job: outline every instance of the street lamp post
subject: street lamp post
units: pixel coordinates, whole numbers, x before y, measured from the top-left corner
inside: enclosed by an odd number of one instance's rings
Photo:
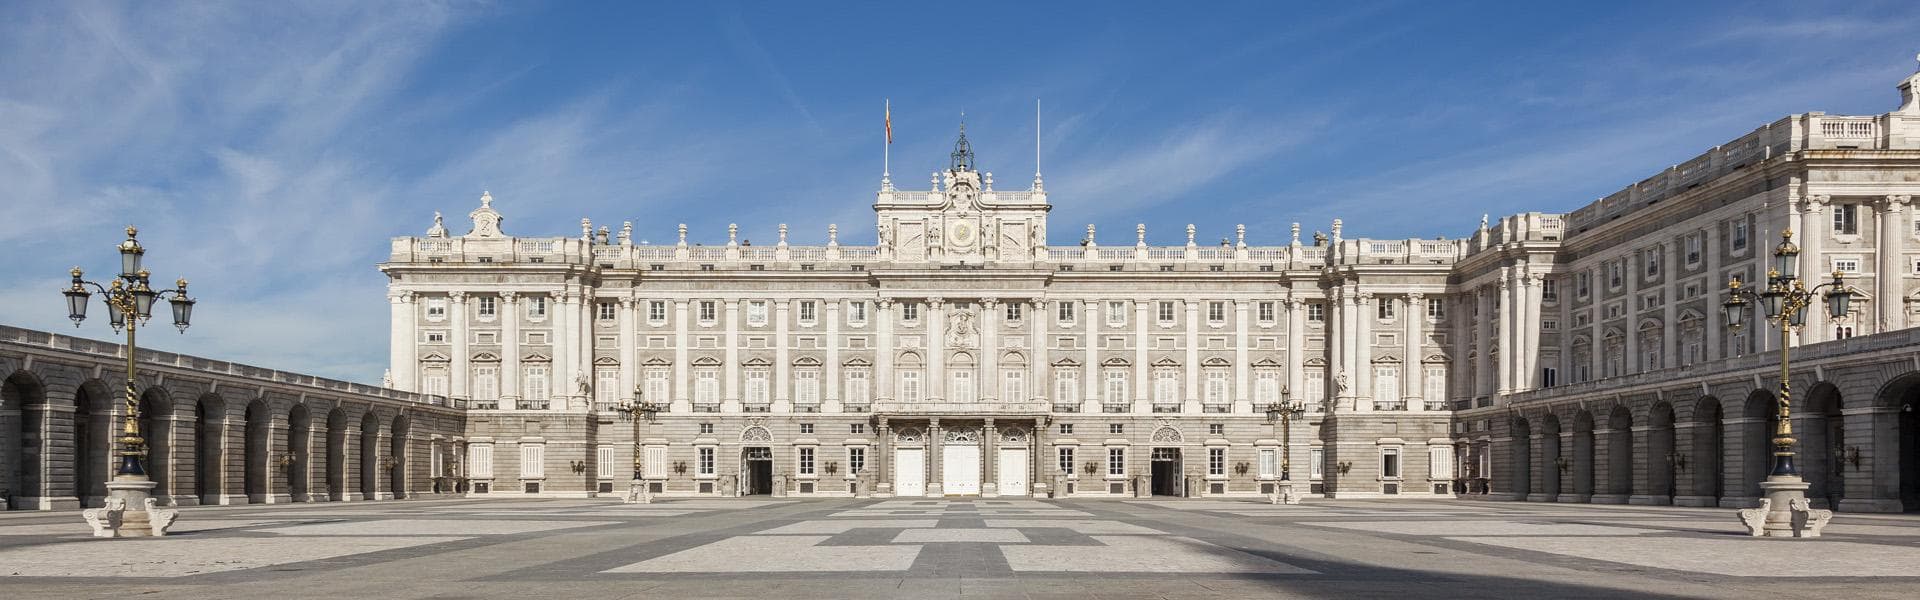
[[[139,405],[136,387],[136,330],[150,319],[154,301],[166,297],[171,305],[175,327],[182,333],[188,328],[195,300],[187,296],[187,280],[179,279],[174,290],[155,291],[149,286],[150,273],[142,267],[144,249],[137,240],[137,228],[130,226],[126,228],[127,239],[117,247],[121,257],[121,271],[105,286],[83,279],[83,272],[78,266],[71,270],[71,286],[64,291],[70,318],[78,328],[85,319],[92,293],[98,292],[109,311],[109,324],[115,332],[125,331],[126,372],[122,428],[116,443],[117,465],[113,479],[106,484],[109,492],[106,508],[86,510],[84,515],[98,537],[135,537],[164,535],[176,515],[175,510],[159,508],[151,493],[157,485],[149,476],[143,464],[148,449],[139,427]]]
[[[1266,411],[1269,424],[1278,422],[1281,430],[1282,446],[1281,476],[1277,492],[1273,499],[1275,504],[1300,504],[1300,498],[1296,493],[1290,476],[1291,466],[1290,456],[1291,452],[1291,420],[1305,412],[1303,403],[1293,400],[1288,389],[1283,387],[1281,391],[1282,400],[1268,404]]]
[[[1773,464],[1769,476],[1759,484],[1765,494],[1761,508],[1741,510],[1740,516],[1754,537],[1816,537],[1832,512],[1811,510],[1805,497],[1809,485],[1803,481],[1794,464],[1794,443],[1791,419],[1789,352],[1792,332],[1803,327],[1806,309],[1811,307],[1816,296],[1824,296],[1831,318],[1840,319],[1847,317],[1851,296],[1841,273],[1835,272],[1831,281],[1809,288],[1796,276],[1800,248],[1792,242],[1792,231],[1782,231],[1782,240],[1775,249],[1765,288],[1759,291],[1745,287],[1737,277],[1729,281],[1728,298],[1723,305],[1730,329],[1737,331],[1744,327],[1748,306],[1758,304],[1768,324],[1779,329],[1780,375],[1773,440]]]
[[[625,499],[626,503],[651,503],[652,499],[651,493],[643,479],[644,473],[644,459],[641,432],[641,425],[643,421],[651,425],[661,408],[658,404],[644,398],[642,386],[636,385],[633,392],[634,401],[621,403],[612,410],[622,414],[622,419],[632,423],[633,454],[632,471],[629,493]]]

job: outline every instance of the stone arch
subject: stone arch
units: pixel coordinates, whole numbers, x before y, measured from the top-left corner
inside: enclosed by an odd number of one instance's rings
[[[1670,403],[1662,401],[1650,406],[1647,417],[1647,438],[1645,455],[1648,483],[1647,495],[1653,497],[1657,503],[1671,504],[1677,493],[1677,467],[1683,456],[1679,454],[1676,444],[1675,411]]]
[[[84,507],[103,506],[107,492],[105,485],[112,473],[114,400],[110,387],[100,380],[94,379],[79,384],[74,396],[70,435],[70,456],[73,463],[71,492]],[[58,449],[51,449],[52,458],[58,458]]]
[[[343,408],[336,406],[329,413],[327,418],[325,478],[329,501],[342,501],[346,499],[347,487],[346,477],[348,418],[346,412]]]
[[[202,395],[195,404],[195,492],[200,498],[199,502],[204,505],[222,503],[224,476],[226,415],[225,400],[213,392]]]
[[[1724,495],[1723,482],[1725,445],[1722,428],[1723,413],[1720,401],[1711,395],[1697,399],[1692,416],[1692,444],[1688,467],[1690,474],[1690,495],[1695,496],[1704,506],[1717,506],[1717,498]]]
[[[1877,408],[1893,410],[1897,420],[1894,427],[1876,427],[1873,436],[1872,445],[1876,450],[1872,467],[1874,497],[1884,498],[1895,497],[1899,499],[1901,509],[1906,512],[1920,512],[1920,372],[1908,372],[1891,379],[1878,390],[1873,399],[1873,405]]]
[[[163,499],[172,494],[171,485],[173,469],[173,454],[171,444],[173,406],[167,391],[157,386],[149,388],[140,395],[140,426],[147,448],[147,455],[144,467],[150,478],[156,485],[152,492],[154,497]]]
[[[1525,500],[1533,489],[1533,476],[1532,449],[1533,435],[1530,421],[1523,417],[1514,417],[1511,423],[1510,465],[1511,479],[1509,489],[1516,500]]]
[[[1845,454],[1845,435],[1841,393],[1832,383],[1823,381],[1814,384],[1808,389],[1802,409],[1804,416],[1795,420],[1795,435],[1799,448],[1797,466],[1810,487],[1806,493],[1808,498],[1817,503],[1825,501],[1827,507],[1838,507],[1844,495],[1846,467],[1842,464]]]
[[[1155,443],[1184,443],[1184,436],[1178,429],[1171,426],[1164,425],[1157,428],[1152,434],[1151,441]]]
[[[358,440],[359,471],[358,492],[364,500],[373,500],[378,498],[378,444],[379,422],[373,411],[369,410],[362,415]]]
[[[296,404],[289,410],[287,422],[287,456],[291,459],[287,471],[287,485],[293,502],[304,502],[309,500],[309,463],[308,458],[311,445],[311,411],[305,404]]]
[[[0,508],[17,509],[27,508],[25,498],[44,496],[41,484],[43,472],[39,451],[28,451],[27,445],[38,436],[28,436],[30,420],[29,405],[43,405],[47,400],[46,388],[39,378],[27,371],[21,370],[8,375],[0,384],[0,500],[6,500],[5,506]]]
[[[411,424],[407,415],[403,414],[393,417],[390,428],[390,456],[391,462],[388,466],[391,491],[395,499],[406,498],[408,491],[408,440]]]
[[[1753,390],[1745,400],[1739,431],[1742,458],[1741,463],[1741,495],[1754,499],[1763,496],[1758,484],[1766,478],[1771,469],[1771,434],[1774,418],[1777,413],[1777,402],[1774,395],[1764,390]]]
[[[1562,425],[1558,415],[1549,414],[1541,417],[1541,451],[1540,455],[1541,487],[1546,501],[1555,501],[1562,492],[1563,479],[1565,474],[1562,467],[1568,460],[1564,455],[1561,441]]]
[[[1590,411],[1583,409],[1575,413],[1573,421],[1571,486],[1574,494],[1585,500],[1590,498],[1594,493],[1595,451],[1595,423],[1593,415]]]
[[[1634,464],[1632,434],[1631,430],[1633,422],[1631,411],[1624,405],[1615,405],[1609,415],[1607,439],[1607,480],[1606,491],[1607,495],[1618,497],[1622,502],[1633,493]]]
[[[269,492],[270,470],[268,456],[271,450],[270,440],[272,415],[270,405],[263,399],[255,399],[246,406],[243,416],[243,458],[242,487],[249,503],[266,503]]]

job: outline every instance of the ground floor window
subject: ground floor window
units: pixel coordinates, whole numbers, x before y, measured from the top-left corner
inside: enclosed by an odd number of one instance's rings
[[[801,475],[811,475],[815,474],[815,448],[811,447],[802,447],[798,449],[798,473]]]
[[[847,451],[849,474],[856,475],[864,471],[866,455],[866,447],[849,447]]]
[[[1383,478],[1400,478],[1400,448],[1385,448],[1381,450],[1381,473]]]
[[[1108,448],[1108,475],[1113,476],[1121,476],[1125,475],[1126,457],[1126,448]]]
[[[1271,448],[1263,448],[1259,450],[1258,477],[1269,478],[1276,476],[1277,471],[1276,450]]]
[[[1208,448],[1208,475],[1226,475],[1226,448]]]
[[[711,475],[715,474],[715,448],[711,447],[702,447],[697,449],[697,474],[702,475]]]
[[[1058,466],[1061,472],[1068,475],[1074,474],[1075,449],[1071,447],[1062,447],[1058,449]]]

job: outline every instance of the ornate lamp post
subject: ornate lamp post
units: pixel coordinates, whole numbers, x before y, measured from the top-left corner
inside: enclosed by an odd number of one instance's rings
[[[1282,452],[1281,475],[1278,492],[1273,498],[1273,502],[1279,504],[1299,504],[1300,500],[1294,489],[1294,485],[1290,477],[1291,421],[1305,412],[1304,404],[1292,399],[1289,390],[1283,386],[1281,392],[1282,400],[1271,403],[1265,408],[1269,424],[1278,422],[1282,432]]]
[[[1777,327],[1780,335],[1780,376],[1773,441],[1773,467],[1767,479],[1759,484],[1766,496],[1760,508],[1741,510],[1741,517],[1753,536],[1786,537],[1817,537],[1831,511],[1811,511],[1804,494],[1809,485],[1802,480],[1794,464],[1794,443],[1791,419],[1789,352],[1792,332],[1804,326],[1805,311],[1819,294],[1825,297],[1831,318],[1840,319],[1847,316],[1851,297],[1841,272],[1834,273],[1832,281],[1807,288],[1796,274],[1800,248],[1793,244],[1791,230],[1782,232],[1782,240],[1773,253],[1773,261],[1764,290],[1745,288],[1737,277],[1729,282],[1728,298],[1723,305],[1730,329],[1737,331],[1744,327],[1747,308],[1753,304],[1759,305],[1769,325]],[[1796,513],[1805,513],[1805,518],[1796,518]]]
[[[105,286],[83,279],[83,272],[78,266],[71,270],[71,286],[64,291],[70,318],[78,326],[85,320],[90,298],[97,291],[109,310],[109,324],[115,332],[125,331],[126,378],[124,389],[124,416],[116,450],[118,458],[115,476],[107,484],[109,495],[106,508],[86,511],[86,517],[98,537],[134,537],[164,534],[176,514],[172,509],[159,509],[150,495],[157,484],[150,479],[143,463],[147,453],[147,446],[139,428],[139,404],[136,389],[136,330],[148,322],[155,301],[167,296],[172,309],[174,324],[182,334],[189,326],[194,300],[187,296],[187,280],[179,279],[174,290],[154,291],[149,284],[150,273],[142,267],[144,249],[137,241],[137,228],[130,226],[126,228],[127,239],[117,246],[121,257],[121,271]]]
[[[632,480],[626,502],[631,503],[652,503],[651,493],[643,479],[643,471],[644,459],[641,433],[641,425],[643,421],[650,424],[655,421],[657,414],[662,409],[659,405],[645,398],[642,386],[636,385],[633,394],[634,401],[620,403],[613,410],[622,414],[622,419],[633,424],[632,438],[633,446]]]

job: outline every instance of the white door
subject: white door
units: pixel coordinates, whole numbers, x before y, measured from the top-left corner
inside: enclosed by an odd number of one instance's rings
[[[1027,495],[1028,475],[1027,451],[1023,448],[1004,448],[999,450],[998,479],[999,493],[1004,496],[1019,495]]]
[[[925,466],[924,449],[914,448],[910,449],[896,449],[894,464],[895,472],[894,488],[896,496],[923,496],[925,492]]]
[[[944,483],[943,492],[947,495],[976,495],[980,493],[981,473],[981,460],[980,447],[976,445],[948,445],[943,447],[943,469]]]

